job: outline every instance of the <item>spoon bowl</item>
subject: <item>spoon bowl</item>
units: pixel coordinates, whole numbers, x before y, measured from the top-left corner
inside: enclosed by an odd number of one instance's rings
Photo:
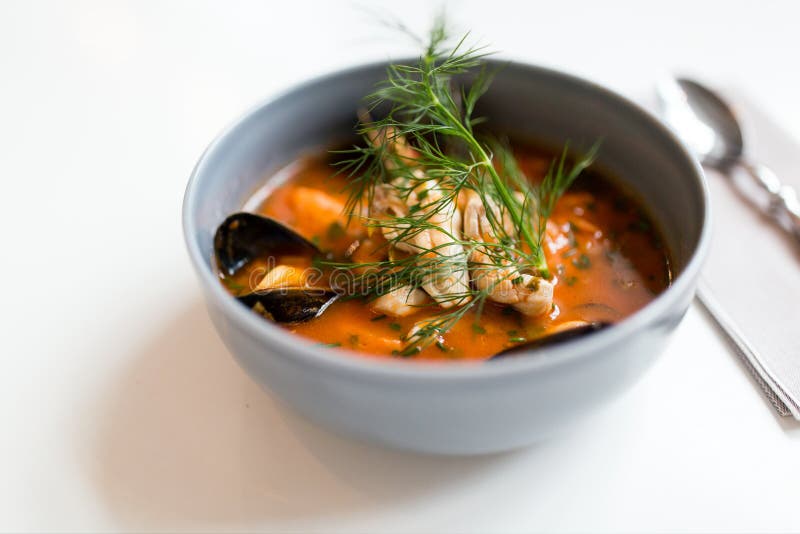
[[[726,169],[736,164],[744,156],[744,140],[742,130],[735,114],[728,104],[715,93],[706,87],[692,80],[679,78],[663,81],[658,87],[659,101],[664,119],[671,126],[698,157],[703,164],[722,169]]]
[[[745,145],[741,126],[735,114],[728,104],[713,91],[698,82],[683,78],[664,80],[657,88],[662,118],[677,134],[702,164],[730,175],[737,170],[742,170],[761,191],[760,196],[765,196],[764,209],[782,227],[800,240],[800,199],[793,187],[781,184],[776,175],[765,165],[751,161],[745,155]]]

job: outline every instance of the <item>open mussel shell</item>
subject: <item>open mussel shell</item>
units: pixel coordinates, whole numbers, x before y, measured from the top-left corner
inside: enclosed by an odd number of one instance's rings
[[[217,229],[214,239],[214,249],[219,268],[228,276],[232,276],[245,265],[254,259],[271,255],[276,256],[288,255],[305,256],[315,256],[321,252],[314,244],[279,222],[267,217],[245,212],[241,212],[228,216]]]
[[[214,239],[214,249],[219,269],[227,276],[232,276],[256,258],[290,256],[302,256],[313,257],[320,254],[320,250],[312,243],[278,221],[251,213],[240,212],[227,217],[217,229]],[[312,319],[324,312],[326,308],[338,298],[338,294],[330,289],[314,287],[278,287],[270,289],[260,289],[251,293],[237,296],[237,300],[257,313],[273,321],[283,323],[297,323]]]
[[[302,288],[290,288],[254,292],[237,298],[244,305],[269,319],[282,323],[294,323],[307,321],[321,315],[329,305],[337,299],[338,294],[330,290]]]
[[[509,348],[491,357],[489,361],[509,357],[515,357],[523,355],[533,350],[574,339],[580,338],[591,334],[611,326],[611,323],[605,322],[589,322],[581,325],[559,331],[551,335],[541,337]]]

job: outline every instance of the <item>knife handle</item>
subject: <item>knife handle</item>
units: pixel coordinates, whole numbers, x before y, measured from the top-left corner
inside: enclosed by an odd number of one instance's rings
[[[800,199],[795,189],[788,185],[782,185],[774,172],[765,165],[744,160],[739,163],[747,172],[757,185],[768,194],[769,198],[768,210],[771,216],[791,232],[800,241]]]

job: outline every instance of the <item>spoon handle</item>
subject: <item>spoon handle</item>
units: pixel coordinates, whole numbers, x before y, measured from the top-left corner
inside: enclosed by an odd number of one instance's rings
[[[768,211],[772,217],[794,234],[796,238],[800,241],[800,199],[795,189],[788,185],[782,185],[774,172],[763,164],[742,160],[739,165],[747,172],[757,185],[769,195]]]

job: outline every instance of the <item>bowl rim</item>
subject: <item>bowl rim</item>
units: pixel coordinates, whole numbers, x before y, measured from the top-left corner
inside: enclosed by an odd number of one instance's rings
[[[378,60],[331,71],[290,86],[257,102],[225,127],[204,150],[193,169],[186,187],[182,207],[182,229],[191,262],[203,288],[204,296],[248,334],[264,345],[266,357],[295,358],[303,365],[351,376],[369,376],[374,379],[447,382],[480,381],[518,375],[573,363],[609,348],[648,324],[657,323],[686,292],[692,292],[710,245],[711,221],[708,184],[701,165],[679,138],[650,111],[626,97],[593,81],[552,68],[520,61],[488,59],[487,63],[511,66],[582,87],[633,111],[651,128],[668,140],[691,168],[701,194],[702,226],[698,240],[685,267],[665,290],[642,308],[614,325],[587,338],[580,338],[538,350],[539,357],[519,357],[495,360],[488,364],[483,360],[451,361],[424,361],[368,355],[346,349],[321,348],[317,342],[292,333],[263,319],[239,304],[223,287],[211,269],[207,268],[195,236],[197,232],[193,218],[199,198],[197,185],[204,173],[211,157],[226,138],[261,110],[297,92],[344,77],[410,59],[400,58],[393,60]]]

